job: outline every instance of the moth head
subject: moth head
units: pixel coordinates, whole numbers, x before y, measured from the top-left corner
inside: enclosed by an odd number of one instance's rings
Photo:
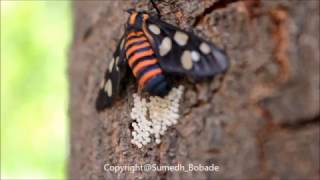
[[[140,11],[142,12],[139,12],[133,9],[128,9],[127,11],[129,14],[129,18],[127,23],[127,27],[132,28],[134,28],[136,30],[140,30],[142,28],[142,24],[146,21],[146,18],[147,20],[149,16],[146,12]]]
[[[137,11],[134,10],[136,9],[131,8],[126,10],[127,13],[131,14]]]

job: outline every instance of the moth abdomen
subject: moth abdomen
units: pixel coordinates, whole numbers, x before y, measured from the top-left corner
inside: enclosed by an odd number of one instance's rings
[[[151,45],[148,41],[146,36],[144,35],[142,31],[134,31],[128,34],[128,39],[126,45],[126,52],[127,60],[129,65],[132,70],[133,74],[138,81],[139,87],[147,91],[151,94],[162,96],[166,95],[169,91],[171,89],[167,81],[159,64],[155,53]]]
[[[160,74],[153,77],[145,84],[144,89],[150,93],[150,94],[160,96],[162,97],[166,95],[170,92],[171,88],[170,84],[168,82],[163,74]]]

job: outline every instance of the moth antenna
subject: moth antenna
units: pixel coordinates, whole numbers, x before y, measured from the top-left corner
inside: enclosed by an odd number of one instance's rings
[[[159,9],[154,1],[155,0],[150,0],[152,4],[153,8],[155,8],[159,16],[160,17],[161,17],[161,13]]]

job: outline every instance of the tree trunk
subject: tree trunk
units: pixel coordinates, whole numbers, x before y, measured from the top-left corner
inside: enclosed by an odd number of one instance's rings
[[[249,179],[319,179],[319,124],[320,120],[319,105],[319,0],[177,0],[155,1],[161,12],[163,20],[187,30],[192,30],[202,37],[213,42],[224,49],[230,59],[231,66],[226,73],[206,82],[195,84],[188,81],[180,81],[185,87],[184,97],[181,104],[179,123],[161,137],[161,144],[150,144],[140,149],[131,144],[130,113],[132,106],[132,94],[137,91],[133,82],[126,86],[126,93],[110,108],[98,114],[94,107],[99,85],[117,44],[123,32],[127,17],[125,9],[133,8],[155,12],[148,0],[139,1],[135,4],[130,1],[74,1],[74,37],[70,55],[69,73],[70,81],[70,92],[71,144],[69,168],[69,177],[73,179]],[[168,165],[183,165],[187,170],[190,164],[208,166],[213,164],[220,168],[215,171],[172,172],[168,171],[150,172],[145,171],[116,173],[105,169],[106,165],[142,165],[145,164]]]

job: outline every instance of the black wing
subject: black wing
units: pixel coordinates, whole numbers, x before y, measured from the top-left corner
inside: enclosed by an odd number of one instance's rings
[[[99,91],[98,96],[96,100],[96,107],[97,111],[101,111],[106,108],[111,106],[118,94],[121,81],[125,74],[127,69],[127,65],[126,61],[124,47],[123,49],[126,39],[126,34],[125,34],[118,43],[116,51],[114,53],[113,58],[109,63],[108,69],[107,69]]]
[[[150,17],[146,22],[145,30],[149,35],[149,39],[159,59],[159,63],[165,73],[179,75],[187,75],[192,79],[196,81],[206,77],[211,77],[218,73],[226,71],[229,65],[228,60],[224,52],[213,44],[209,42],[198,37],[191,32],[187,32],[167,23],[162,21],[156,17]]]

